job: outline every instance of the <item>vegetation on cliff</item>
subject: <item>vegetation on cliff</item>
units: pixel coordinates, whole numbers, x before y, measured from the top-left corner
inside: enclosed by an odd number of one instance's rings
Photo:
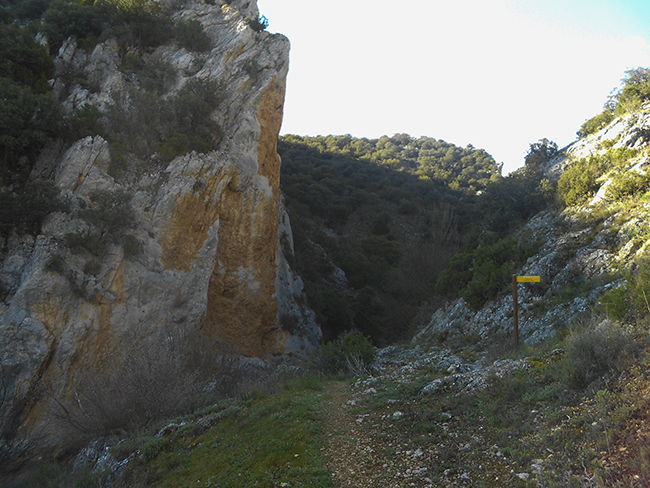
[[[584,138],[597,132],[607,126],[614,118],[619,117],[638,110],[646,103],[650,100],[650,68],[637,67],[626,71],[621,84],[621,88],[610,94],[602,112],[587,120],[581,127],[577,134],[578,138]]]

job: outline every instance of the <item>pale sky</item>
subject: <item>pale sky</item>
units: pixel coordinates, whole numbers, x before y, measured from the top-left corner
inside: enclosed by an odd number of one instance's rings
[[[600,112],[611,90],[617,87],[627,68],[650,67],[650,0],[332,0],[314,3],[307,0],[258,0],[259,11],[269,19],[269,31],[287,35],[292,47],[282,134],[314,135],[343,134],[372,138],[399,133],[437,138],[464,147],[468,144],[484,149],[504,165],[504,175],[522,165],[530,143],[546,137],[562,147],[574,141],[576,132],[584,121]]]

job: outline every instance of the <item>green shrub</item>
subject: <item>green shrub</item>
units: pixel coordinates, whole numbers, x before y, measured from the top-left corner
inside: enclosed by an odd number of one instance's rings
[[[529,150],[525,158],[525,164],[529,166],[538,166],[548,161],[558,153],[558,145],[553,141],[544,138],[537,141],[539,142],[529,144]]]
[[[608,161],[601,157],[593,156],[587,159],[580,159],[563,173],[558,183],[558,196],[566,206],[577,205],[583,203],[594,196],[600,187],[598,180],[603,174],[609,166]]]
[[[109,147],[110,155],[110,161],[107,173],[114,178],[117,178],[125,172],[128,168],[128,162],[126,154],[126,150],[123,144],[116,141],[111,142]]]
[[[62,256],[58,254],[54,254],[48,261],[45,266],[45,270],[49,272],[55,272],[59,274],[63,274],[64,270],[64,266],[65,262]]]
[[[100,257],[103,255],[106,248],[106,242],[102,238],[101,234],[87,230],[81,232],[73,233],[69,233],[64,236],[65,242],[73,254],[81,254],[84,250],[89,252],[96,256]]]
[[[15,24],[0,24],[0,58],[2,62],[0,66],[0,77],[9,79],[24,87],[28,87],[35,94],[42,94],[52,92],[48,80],[54,77],[54,63],[43,47],[34,41],[34,34],[30,32],[28,28],[22,28]]]
[[[650,265],[644,262],[640,264],[634,273],[627,272],[625,275],[625,283],[609,290],[601,296],[600,300],[599,309],[615,320],[621,321],[628,320],[635,320],[646,316],[650,316]]]
[[[372,261],[382,260],[391,265],[395,265],[400,259],[402,254],[398,243],[382,235],[373,235],[361,241],[361,247],[365,255]]]
[[[174,85],[176,81],[177,72],[171,63],[156,59],[147,62],[138,74],[142,87],[147,91],[160,95],[164,93]]]
[[[569,335],[564,342],[565,355],[559,368],[560,377],[567,386],[576,389],[585,388],[595,380],[605,375],[613,369],[624,366],[624,361],[628,360],[636,355],[639,348],[630,334],[621,326],[604,322],[596,326],[589,327]]]
[[[23,189],[10,190],[0,185],[0,233],[5,233],[14,227],[24,232],[35,233],[39,231],[43,221],[51,212],[66,211],[68,207],[59,197],[59,190],[52,182],[41,180],[29,181]]]
[[[462,295],[465,300],[470,307],[475,310],[479,310],[488,300],[495,298],[500,290],[507,286],[513,273],[513,268],[510,262],[505,262],[499,266],[493,261],[489,260],[481,263],[477,263],[473,271],[472,279],[467,284]]]
[[[84,208],[79,211],[79,217],[86,221],[91,227],[79,232],[65,234],[66,243],[73,253],[80,253],[85,250],[98,257],[102,257],[108,245],[117,244],[124,246],[127,257],[133,257],[138,255],[140,251],[140,245],[135,237],[126,235],[127,231],[135,226],[135,214],[130,204],[131,194],[123,190],[119,189],[114,191],[108,190],[98,190],[91,192],[89,196],[92,206],[88,208]],[[92,274],[96,274],[89,271],[84,271]]]
[[[88,136],[103,135],[105,131],[103,126],[100,120],[102,115],[98,108],[86,102],[81,108],[75,109],[71,117],[71,122],[73,134],[73,138],[77,140]]]
[[[22,185],[26,181],[36,157],[45,145],[59,135],[61,128],[61,121],[59,105],[50,93],[36,94],[29,88],[21,85],[7,78],[0,78],[0,137],[0,152],[2,156],[0,163],[0,182],[8,185],[18,183]]]
[[[89,274],[94,276],[98,276],[101,271],[101,263],[95,259],[92,259],[85,263],[84,268],[84,270],[83,268],[84,273]]]
[[[197,428],[196,424],[190,423],[188,423],[179,429],[175,432],[175,436],[179,437],[183,437],[191,435],[197,430]]]
[[[626,70],[622,88],[610,98],[609,105],[615,105],[614,111],[618,115],[623,115],[640,109],[644,103],[650,100],[650,68],[643,68],[640,67]]]
[[[219,125],[210,117],[221,99],[222,87],[219,82],[207,80],[191,80],[174,96],[165,101],[155,93],[130,90],[116,93],[107,111],[107,133],[113,149],[121,148],[119,152],[128,151],[143,159],[149,158],[152,153],[160,152],[162,162],[167,162],[177,156],[192,151],[207,152],[217,147],[222,135]],[[163,90],[167,81],[164,77],[160,80],[153,80],[152,84]],[[115,162],[115,172],[119,174],[121,165]]]
[[[53,50],[55,52],[68,37],[74,37],[79,40],[88,39],[97,39],[100,35],[102,31],[102,24],[103,18],[101,10],[85,2],[80,2],[72,0],[54,0],[43,16],[43,29],[48,38],[49,43]]]
[[[473,247],[467,247],[458,252],[452,259],[448,268],[442,272],[435,286],[436,293],[451,298],[463,297],[471,308],[479,310],[487,301],[496,297],[499,292],[510,284],[512,274],[536,251],[536,245],[525,247],[520,245],[516,238],[512,236],[501,239],[492,234],[487,234],[478,238]]]
[[[608,125],[615,117],[614,110],[609,108],[605,108],[605,110],[599,114],[583,123],[580,129],[577,133],[578,138],[584,138],[590,135],[594,134],[602,129]]]
[[[102,235],[107,234],[115,236],[123,234],[126,230],[135,227],[135,215],[130,203],[132,195],[124,190],[119,189],[115,190],[95,190],[89,194],[89,198],[94,207],[80,211],[79,216],[96,227]]]
[[[149,48],[161,45],[168,41],[171,36],[173,28],[169,13],[165,6],[161,3],[144,0],[99,0],[96,4],[106,20],[107,30],[104,35],[110,35],[120,41],[121,46],[125,50],[129,47],[134,47],[141,52]]]
[[[410,200],[402,199],[399,204],[398,211],[399,213],[407,215],[413,215],[417,213],[418,209],[418,205],[414,202]]]
[[[384,212],[376,219],[371,229],[371,233],[374,235],[382,235],[387,236],[391,235],[390,228],[388,224],[390,221],[390,216],[388,213]]]
[[[174,28],[174,35],[176,40],[180,46],[190,51],[201,52],[209,51],[211,48],[211,39],[206,34],[201,23],[197,20],[192,20],[185,22],[181,22]]]
[[[349,331],[339,337],[337,340],[328,342],[322,346],[320,350],[315,354],[312,360],[312,364],[315,369],[324,374],[331,375],[341,374],[348,375],[354,375],[363,373],[374,360],[376,354],[376,350],[368,338],[359,332]]]
[[[640,194],[650,189],[650,174],[642,174],[633,170],[628,170],[613,176],[611,183],[607,188],[605,195],[609,200],[620,200],[624,198]]]
[[[296,380],[295,384],[295,388],[308,390],[315,391],[323,391],[324,385],[322,378],[316,374],[308,374],[300,377]]]
[[[142,456],[146,461],[150,461],[156,457],[162,452],[166,449],[169,444],[169,439],[165,438],[161,438],[153,437],[142,445],[140,448],[140,452]]]
[[[142,251],[142,243],[134,236],[129,234],[125,236],[123,245],[124,253],[127,258],[132,259],[140,255]]]
[[[119,69],[124,72],[128,74],[134,73],[138,72],[143,65],[142,57],[136,52],[131,51],[127,53],[124,57],[123,63],[120,65]]]
[[[600,299],[599,309],[605,312],[610,317],[615,320],[624,320],[630,312],[630,305],[628,297],[628,287],[625,285],[621,285],[607,291]]]

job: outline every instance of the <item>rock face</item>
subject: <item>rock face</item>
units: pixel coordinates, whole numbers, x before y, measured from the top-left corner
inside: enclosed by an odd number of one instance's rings
[[[37,171],[52,178],[71,203],[72,212],[51,214],[37,237],[13,235],[7,243],[0,279],[7,296],[0,304],[0,355],[4,369],[11,372],[11,389],[19,400],[26,397],[42,383],[53,392],[64,392],[73,385],[75,374],[89,366],[101,367],[103,358],[120,348],[121,340],[128,331],[139,327],[147,335],[167,327],[192,328],[207,339],[231,347],[246,355],[266,358],[276,355],[307,356],[318,343],[321,334],[311,311],[301,304],[302,283],[289,268],[282,252],[291,252],[291,232],[279,192],[280,160],[275,147],[281,124],[290,45],[286,37],[252,30],[245,19],[258,17],[255,1],[223,3],[212,5],[196,3],[175,14],[175,20],[198,20],[214,43],[211,52],[196,54],[168,44],[147,55],[175,67],[177,84],[168,91],[172,94],[193,79],[219,81],[224,89],[221,102],[211,115],[223,131],[218,149],[200,154],[194,152],[174,158],[166,167],[140,169],[117,181],[110,175],[111,153],[109,144],[98,135],[79,140],[61,155],[50,153],[37,165]],[[110,41],[98,45],[92,53],[81,51],[71,40],[63,45],[56,61],[59,70],[72,66],[81,71],[100,89],[93,93],[77,85],[62,88],[60,78],[54,82],[55,90],[69,94],[63,103],[69,110],[90,103],[104,111],[113,94],[129,82],[128,75],[118,70],[120,56]],[[99,190],[126,192],[132,215],[130,238],[140,249],[140,253],[127,253],[125,243],[111,242],[99,256],[72,250],[65,236],[87,232],[88,223],[79,217],[91,204],[90,195]]]

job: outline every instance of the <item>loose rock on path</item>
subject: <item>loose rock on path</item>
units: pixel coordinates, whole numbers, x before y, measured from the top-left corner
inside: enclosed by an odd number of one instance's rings
[[[328,433],[328,440],[325,450],[328,468],[332,471],[333,479],[343,488],[431,487],[433,485],[427,475],[429,469],[426,465],[423,450],[410,448],[407,444],[392,437],[391,432],[400,417],[399,410],[387,412],[378,424],[376,417],[355,412],[362,394],[356,393],[346,383],[333,383],[328,392],[331,396],[331,400],[325,409],[324,415]]]

